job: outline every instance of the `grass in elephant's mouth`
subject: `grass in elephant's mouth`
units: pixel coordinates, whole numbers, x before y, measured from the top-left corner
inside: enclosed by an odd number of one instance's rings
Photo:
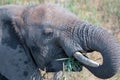
[[[69,80],[70,72],[80,72],[82,69],[82,64],[79,62],[74,58],[59,58],[61,59],[57,59],[57,61],[64,61],[63,64],[63,68],[62,75],[60,80]],[[67,75],[66,73],[67,71]]]
[[[61,59],[57,59],[57,61],[65,61],[63,64],[63,70],[68,71],[68,72],[72,71],[76,72],[77,71],[81,71],[82,69],[82,64],[80,62],[73,58],[59,58]]]

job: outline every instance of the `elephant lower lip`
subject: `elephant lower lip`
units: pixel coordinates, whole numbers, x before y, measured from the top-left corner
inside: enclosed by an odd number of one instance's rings
[[[73,56],[80,62],[88,66],[95,67],[99,67],[100,65],[100,64],[94,61],[89,59],[82,55],[83,54],[79,52],[75,52]]]

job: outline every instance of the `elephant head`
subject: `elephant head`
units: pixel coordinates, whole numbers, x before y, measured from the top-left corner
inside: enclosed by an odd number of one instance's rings
[[[48,72],[49,71],[57,71],[62,70],[62,61],[60,62],[55,61],[56,59],[68,57],[73,57],[77,59],[79,61],[96,76],[100,78],[109,78],[113,76],[118,70],[120,66],[120,47],[116,39],[110,34],[106,31],[99,27],[91,24],[87,22],[79,20],[75,15],[63,8],[61,8],[55,5],[47,4],[43,4],[45,5],[41,5],[26,7],[21,16],[16,16],[13,18],[14,22],[14,27],[21,39],[21,41],[29,51],[36,65],[42,69],[46,68]],[[92,52],[92,51],[96,51],[100,52],[103,58],[103,63],[100,65],[97,63],[83,56],[83,53]]]

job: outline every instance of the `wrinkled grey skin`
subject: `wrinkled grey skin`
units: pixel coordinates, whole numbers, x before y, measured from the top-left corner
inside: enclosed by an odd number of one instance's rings
[[[43,4],[45,5],[27,6],[29,7],[22,6],[24,7],[18,6],[8,6],[0,7],[0,66],[0,73],[10,80],[35,80],[40,80],[38,69],[39,68],[43,69],[46,68],[47,72],[54,72],[62,70],[63,67],[62,64],[63,61],[59,62],[55,60],[57,59],[67,57],[73,57],[73,53],[77,51],[84,53],[88,52],[97,51],[101,53],[103,57],[103,64],[96,68],[84,65],[87,69],[88,69],[96,76],[103,79],[113,77],[111,76],[115,75],[118,70],[120,66],[120,47],[117,41],[112,35],[108,33],[104,30],[99,27],[95,26],[91,24],[80,20],[73,14],[66,10],[55,5],[47,4]]]

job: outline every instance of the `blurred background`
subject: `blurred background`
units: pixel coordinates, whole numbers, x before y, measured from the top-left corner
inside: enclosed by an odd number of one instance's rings
[[[105,29],[109,32],[113,34],[118,40],[120,43],[120,0],[0,0],[0,5],[12,4],[27,5],[31,5],[47,3],[52,3],[57,4],[66,8],[75,14],[81,19],[87,21],[96,25],[100,26]],[[62,79],[63,80],[103,80],[97,78],[93,75],[87,70],[84,67],[83,71],[79,72],[75,72],[69,73],[69,72],[64,74],[66,78]],[[99,62],[103,61],[101,60],[101,56],[95,53],[98,53],[94,51],[92,55],[87,55],[90,57],[94,60],[98,61]],[[114,78],[106,79],[107,80],[120,80],[120,72],[119,70],[118,74],[113,77]],[[48,73],[46,77],[47,77],[47,80],[52,80],[52,76],[53,77],[52,73]]]

